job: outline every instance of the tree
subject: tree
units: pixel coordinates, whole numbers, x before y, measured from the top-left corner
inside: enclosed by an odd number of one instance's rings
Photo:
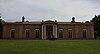
[[[94,18],[92,18],[91,22],[95,23],[94,24],[95,37],[95,38],[100,37],[100,15],[96,16],[96,14]]]
[[[87,23],[89,23],[89,21],[84,22]]]
[[[1,19],[1,15],[0,17],[0,40],[2,38],[3,28],[3,23],[5,22]]]
[[[1,18],[0,21],[0,38],[2,38],[2,27]]]

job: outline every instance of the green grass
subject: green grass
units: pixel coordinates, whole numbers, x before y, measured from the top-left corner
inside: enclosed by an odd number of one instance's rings
[[[0,54],[100,54],[100,40],[53,40],[55,41],[51,40],[0,40]]]

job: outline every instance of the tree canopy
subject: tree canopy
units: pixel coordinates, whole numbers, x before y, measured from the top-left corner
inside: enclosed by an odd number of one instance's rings
[[[3,24],[5,21],[1,19],[1,15],[0,17],[0,40],[2,38],[3,28]]]
[[[100,37],[100,15],[96,16],[96,14],[94,18],[92,18],[91,22],[95,23],[94,24],[94,26],[95,36],[99,37],[98,36]]]

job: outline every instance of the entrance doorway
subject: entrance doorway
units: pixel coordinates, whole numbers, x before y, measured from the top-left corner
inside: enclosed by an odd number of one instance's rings
[[[46,28],[46,35],[47,39],[53,38],[53,25],[47,25]]]

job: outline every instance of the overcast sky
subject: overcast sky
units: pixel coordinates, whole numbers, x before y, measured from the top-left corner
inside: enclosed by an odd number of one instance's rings
[[[100,0],[0,0],[0,14],[5,21],[21,21],[21,17],[24,16],[26,17],[26,20],[32,21],[36,20],[35,21],[47,20],[51,20],[66,21],[71,21],[71,19],[73,16],[76,17],[76,21],[82,21],[80,22],[90,20],[95,16],[93,15],[97,15],[100,14]]]

